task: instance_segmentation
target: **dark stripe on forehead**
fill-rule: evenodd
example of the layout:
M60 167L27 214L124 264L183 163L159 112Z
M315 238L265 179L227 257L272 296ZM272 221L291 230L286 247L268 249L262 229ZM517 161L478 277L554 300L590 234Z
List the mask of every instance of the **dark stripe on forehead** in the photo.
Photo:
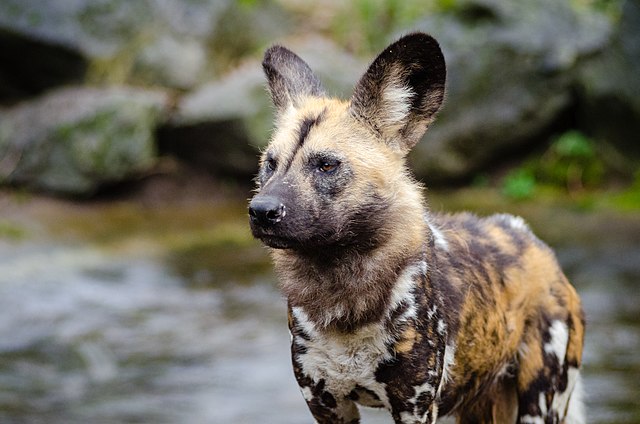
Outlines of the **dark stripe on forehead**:
M299 130L298 143L298 148L302 147L307 136L311 128L318 123L319 117L315 118L310 118L308 117L303 120Z
M303 145L310 131L313 127L318 125L322 120L326 112L326 107L318 116L314 117L306 117L303 119L298 132L298 143L295 148L290 157L285 167L285 173L289 169L296 155L299 150Z

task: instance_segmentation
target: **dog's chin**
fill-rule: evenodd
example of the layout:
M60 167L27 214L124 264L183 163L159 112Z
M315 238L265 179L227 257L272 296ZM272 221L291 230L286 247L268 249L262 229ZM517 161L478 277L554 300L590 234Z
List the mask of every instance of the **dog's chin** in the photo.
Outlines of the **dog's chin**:
M276 236L268 235L257 236L262 242L262 243L271 248L278 249L291 249L295 248L298 244L293 240L286 238Z

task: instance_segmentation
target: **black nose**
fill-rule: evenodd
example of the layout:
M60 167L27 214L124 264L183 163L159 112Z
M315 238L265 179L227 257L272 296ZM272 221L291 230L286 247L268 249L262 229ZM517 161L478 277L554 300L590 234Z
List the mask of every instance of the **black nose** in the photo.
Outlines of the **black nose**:
M262 226L275 224L283 219L285 215L285 207L278 198L270 196L257 196L252 199L249 206L249 213L251 221Z

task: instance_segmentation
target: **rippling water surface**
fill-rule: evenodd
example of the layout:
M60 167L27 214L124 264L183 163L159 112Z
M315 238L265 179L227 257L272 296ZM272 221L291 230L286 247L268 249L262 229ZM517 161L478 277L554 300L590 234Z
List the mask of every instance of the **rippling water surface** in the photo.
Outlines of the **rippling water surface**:
M238 202L230 204L183 206L167 210L147 209L138 205L95 206L69 210L66 206L27 207L26 219L13 209L11 221L25 226L27 236L21 240L0 239L0 423L295 423L312 422L295 383L289 361L285 303L280 295L265 250L251 240L245 225L244 204ZM589 218L585 224L596 237L577 237L575 224L565 235L547 229L565 269L581 294L589 318L584 372L590 423L640 423L640 219L629 215L612 230L596 231L611 218ZM363 423L388 423L391 419L382 412L365 412ZM532 217L533 226L543 228L551 217Z

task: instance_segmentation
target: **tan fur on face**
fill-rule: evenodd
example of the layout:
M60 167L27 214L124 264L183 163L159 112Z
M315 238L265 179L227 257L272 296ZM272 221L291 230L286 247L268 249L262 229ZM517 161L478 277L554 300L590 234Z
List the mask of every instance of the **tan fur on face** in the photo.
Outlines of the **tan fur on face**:
M333 99L308 98L298 109L290 108L280 117L280 124L269 147L269 151L279 157L280 162L290 160L289 152L296 151L290 169L291 178L286 180L305 195L315 196L310 181L293 175L301 175L306 159L312 152L323 151L335 152L346 160L353 171L353 181L336 201L337 210L363 203L362 197L372 190L387 197L390 208L383 232L388 235L385 244L365 258L351 262L344 260L344 267L327 271L310 269L307 263L294 252L283 250L272 251L276 266L282 277L284 291L294 302L307 305L311 310L309 315L319 319L327 325L344 314L348 309L355 318L360 317L382 302L392 287L379 282L383 280L391 281L399 266L421 249L424 240L425 226L421 187L407 172L402 154L374 136L373 132L350 114L348 103ZM300 123L308 116L322 116L322 120L309 134L301 148L296 152L297 133ZM350 287L349 292L335 291L337 287ZM358 281L358 286L353 286L352 281Z

